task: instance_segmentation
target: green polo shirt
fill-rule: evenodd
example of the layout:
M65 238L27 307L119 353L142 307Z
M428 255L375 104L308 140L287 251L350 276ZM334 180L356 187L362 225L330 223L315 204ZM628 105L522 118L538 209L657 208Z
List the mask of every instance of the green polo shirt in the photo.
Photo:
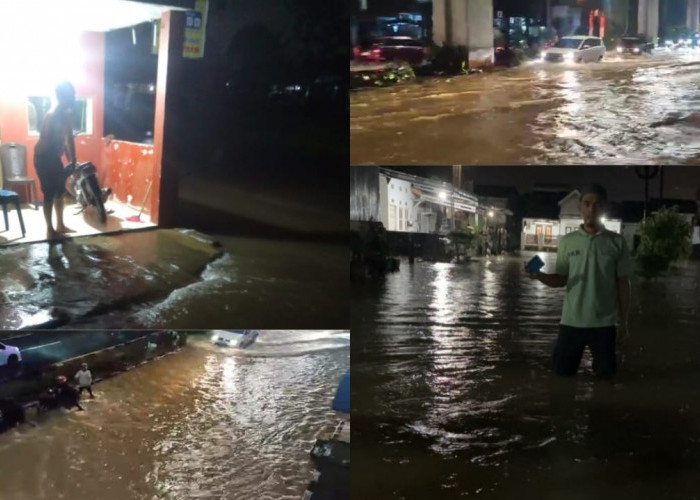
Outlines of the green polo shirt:
M568 280L561 320L561 324L574 327L602 327L616 325L616 307L617 297L616 278L630 275L632 266L628 248L622 236L614 232L604 229L591 236L581 228L564 236L559 240L555 273L568 276Z

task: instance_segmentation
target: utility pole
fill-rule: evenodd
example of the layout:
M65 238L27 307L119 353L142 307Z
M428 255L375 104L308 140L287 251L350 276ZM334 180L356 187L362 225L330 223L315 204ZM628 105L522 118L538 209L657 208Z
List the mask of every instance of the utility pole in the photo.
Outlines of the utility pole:
M455 191L456 187L461 188L461 183L462 165L453 165L452 170L452 196L451 198L452 212L451 229L454 233L455 227L455 200L454 202L455 195Z
M643 218L646 219L647 211L648 207L649 189L649 180L653 178L658 174L659 170L659 166L651 166L648 165L644 166L639 166L635 167L635 173L640 179L644 179L645 183L645 188L644 211Z

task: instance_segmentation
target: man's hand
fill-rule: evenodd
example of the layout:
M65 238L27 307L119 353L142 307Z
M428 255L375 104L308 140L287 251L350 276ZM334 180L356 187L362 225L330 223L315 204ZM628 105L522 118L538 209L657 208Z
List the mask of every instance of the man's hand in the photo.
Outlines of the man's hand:
M527 270L527 261L523 261L523 267L522 272L531 279L538 279L539 272L535 273L533 273Z

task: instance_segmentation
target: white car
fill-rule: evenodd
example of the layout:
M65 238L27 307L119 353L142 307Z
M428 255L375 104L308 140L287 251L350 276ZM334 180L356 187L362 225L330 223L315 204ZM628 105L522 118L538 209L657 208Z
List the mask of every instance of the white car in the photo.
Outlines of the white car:
M6 366L10 368L16 367L22 360L21 357L20 349L16 347L0 343L0 366Z
M548 62L566 62L570 63L593 62L601 61L605 55L606 49L602 39L598 37L580 36L567 36L559 39L557 43L542 53L542 60Z
M212 342L216 345L228 347L236 347L242 349L246 348L253 344L257 339L260 333L256 330L215 330L212 336Z

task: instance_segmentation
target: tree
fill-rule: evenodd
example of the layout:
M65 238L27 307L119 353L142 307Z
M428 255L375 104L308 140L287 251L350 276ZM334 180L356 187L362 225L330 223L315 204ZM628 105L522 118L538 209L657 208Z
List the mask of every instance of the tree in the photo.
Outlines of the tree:
M672 263L687 258L691 252L691 246L692 226L678 214L678 207L663 208L643 221L640 227L640 243L636 257L637 264L641 275L647 278L658 276L668 270Z

